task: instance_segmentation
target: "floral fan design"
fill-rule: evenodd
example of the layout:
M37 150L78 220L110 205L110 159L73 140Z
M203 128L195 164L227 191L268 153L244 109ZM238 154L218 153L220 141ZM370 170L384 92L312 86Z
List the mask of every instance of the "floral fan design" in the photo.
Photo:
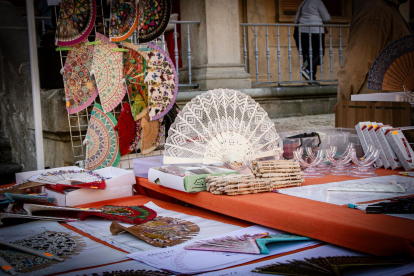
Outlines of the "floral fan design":
M123 48L130 50L124 54L124 71L125 81L127 86L129 98L130 98L132 114L135 120L142 118L148 111L147 104L148 106L148 92L147 85L144 81L146 72L146 57L143 56L136 45L127 42L123 42Z
M388 45L379 55L375 60L369 72L368 85L368 89L384 90L391 91L402 91L406 90L410 92L414 92L414 80L413 76L414 68L414 36L406 36L396 40Z
M87 131L84 143L86 143L86 169L93 170L113 166L117 166L120 160L120 155L118 135L115 129L117 122L114 116L110 113L104 113L100 104L96 103L93 109Z
M109 33L110 38L111 42L117 42L122 41L130 37L137 27L138 24L137 7L135 0L111 0L111 13Z
M174 65L168 54L158 47L152 44L148 43L148 47L151 49L147 54L148 58L147 65L147 73L144 81L148 84L148 103L150 120L153 121L161 118L168 113L168 112L173 106L177 96L178 88L178 76Z
M82 110L89 106L95 99L97 97L98 93L94 77L91 76L90 72L92 68L93 52L93 46L86 46L87 39L75 45L69 52L64 66L63 73L65 90L66 106L69 114L73 114Z
M56 41L56 45L61 46L71 46L76 44L86 39L92 30L95 23L96 13L96 5L95 0L62 0L60 7L60 13L57 24Z
M139 43L143 43L148 42L157 38L162 35L168 24L170 16L171 10L171 0L140 0L139 5L139 27L138 25L139 34L138 32Z
M202 94L191 100L180 112L169 130L164 152L164 164L177 164L200 163L207 164L222 163L227 167L234 169L240 169L250 164L252 160L263 157L279 155L281 150L277 142L279 136L276 131L274 124L269 118L267 112L249 96L238 91L225 89L215 89Z

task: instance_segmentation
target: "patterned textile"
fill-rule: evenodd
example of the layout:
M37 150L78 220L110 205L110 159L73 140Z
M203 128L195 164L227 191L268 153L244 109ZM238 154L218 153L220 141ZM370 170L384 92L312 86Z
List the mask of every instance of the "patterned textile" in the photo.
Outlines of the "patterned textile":
M83 220L87 217L92 215L93 216L98 216L106 218L112 220L116 220L127 223L134 224L141 224L153 219L157 216L157 213L153 210L145 206L124 206L105 205L101 209L105 210L101 213L84 212L80 212L80 219Z
M114 109L122 100L126 93L126 88L123 79L123 56L122 52L111 51L113 48L118 49L117 45L114 43L110 43L109 39L102 34L96 33L96 41L100 42L100 44L96 45L94 51L93 64L92 66L97 85L102 107L105 113L107 113Z
M56 41L56 45L61 46L71 46L81 42L86 39L92 30L95 22L96 14L96 5L95 0L62 0L60 7L60 13L57 24Z
M148 53L147 70L147 74L144 81L148 84L148 97L149 115L151 121L161 118L172 108L176 99L178 90L178 77L173 63L169 56L160 48L152 44L148 43L148 47L151 49Z
M412 76L414 69L414 36L406 36L396 40L383 49L382 51L375 60L369 72L368 82L368 89L372 89L392 91L403 91L403 84L408 91L414 91L414 80Z
M72 237L66 233L46 231L42 233L22 240L20 240L13 242L15 244L52 254L65 259L70 259L72 255L77 254L85 248L86 244L80 237L74 236ZM0 257L7 261L17 272L26 273L32 272L56 264L56 261L52 261L48 259L30 254L14 249L4 247L0 249Z
M159 37L164 31L168 24L170 16L171 10L171 0L141 0L139 3L139 27L138 25L139 34L138 32L139 43L143 43L148 42Z
M91 116L85 140L87 145L86 150L86 169L93 170L113 166L117 166L120 160L120 157L118 135L114 128L117 122L114 116L110 113L104 113L100 104L96 103L91 114Z
M132 113L134 120L138 120L148 112L148 86L144 81L146 73L146 53L144 56L142 51L138 51L138 47L136 45L126 42L123 43L123 48L130 50L124 54L124 74L130 100Z
M131 111L129 104L125 102L123 106L119 117L118 122L115 128L118 132L120 152L121 156L128 154L133 150L130 150L130 146L134 141L136 130L136 125L132 116Z
M138 24L137 7L134 0L111 0L111 14L109 31L110 41L115 42L122 41L128 38L135 30Z
M84 45L88 41L86 40L75 45L69 52L64 66L63 73L64 85L65 89L66 107L69 114L72 114L80 111L84 109L94 101L98 94L94 77L90 73L92 68L93 52L93 47Z

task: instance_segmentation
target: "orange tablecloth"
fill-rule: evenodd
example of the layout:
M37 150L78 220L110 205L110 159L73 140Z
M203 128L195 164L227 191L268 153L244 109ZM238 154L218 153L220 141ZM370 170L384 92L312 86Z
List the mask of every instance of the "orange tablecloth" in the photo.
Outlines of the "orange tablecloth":
M344 206L340 206L274 193L265 193L235 196L219 195L214 195L208 192L186 193L150 183L146 178L137 178L138 191L152 193L152 197L160 194L171 197L202 208L240 219L300 235L306 236L367 253L378 255L389 255L404 252L410 252L414 257L414 221L410 220L378 214L366 214L359 210L354 210ZM347 176L328 176L317 179L307 179L304 185L320 184L353 179ZM395 174L399 172L389 170L377 169L378 176Z

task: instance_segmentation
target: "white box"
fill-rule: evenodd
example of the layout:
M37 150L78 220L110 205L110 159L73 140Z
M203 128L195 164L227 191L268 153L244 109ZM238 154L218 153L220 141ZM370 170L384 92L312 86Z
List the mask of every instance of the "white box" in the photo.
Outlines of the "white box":
M388 93L379 93L359 94L351 95L351 101L372 101L379 102L377 101L394 102L407 102L409 101L407 95L403 92L390 92Z
M133 195L133 186L136 182L134 174L132 170L126 170L114 167L109 167L93 171L104 177L112 177L109 179L105 180L106 185L106 189L102 190L96 189L79 189L61 193L47 189L44 189L48 196L54 198L53 204L60 206L74 206L87 203L124 197Z
M405 136L400 129L396 128L398 129L391 129L387 130L386 134L385 134L387 138L403 166L406 171L410 171L414 170L414 164L413 160L414 156L414 152Z
M32 171L16 173L15 176L16 180L16 184L18 184L22 183L32 176L35 175L42 173L48 172L52 172L62 170L74 170L78 171L79 170L83 170L82 168L75 166L69 166L67 167L60 167L51 169L41 170Z
M368 121L366 122L359 122L355 127L357 133L363 149L364 153L368 152L367 151L367 142L363 133L363 129L365 129L370 122Z
M369 145L373 145L376 149L375 144L374 144L368 131L369 128L376 124L375 122L363 122L362 124L360 123L356 126L358 135L360 135L360 133L363 137L363 141L365 142L365 146L364 147L364 143L362 143L365 155L367 153ZM383 165L380 158L378 158L375 163L376 165L376 167L382 167ZM360 126L360 129L357 128L357 126ZM361 141L361 136L360 139Z
M163 155L157 155L159 156L154 156L138 158L133 159L133 168L135 176L140 177L148 178L148 173L150 169L150 168L155 167L162 166L163 164Z
M390 165L393 170L402 167L402 165L397 156L386 137L385 134L387 130L392 129L392 126L378 126L375 130L375 132L382 147L389 163L390 163Z
M379 124L374 124L370 127L368 127L368 132L370 136L374 146L378 149L379 153L379 157L385 169L386 169L390 168L390 164L388 161L383 148L375 132L375 129L384 124L381 123L377 123Z

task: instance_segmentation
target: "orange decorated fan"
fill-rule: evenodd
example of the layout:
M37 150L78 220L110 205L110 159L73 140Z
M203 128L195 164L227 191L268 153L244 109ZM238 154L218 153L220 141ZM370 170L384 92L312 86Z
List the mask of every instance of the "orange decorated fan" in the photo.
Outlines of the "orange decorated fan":
M407 95L414 91L414 36L406 36L396 40L383 49L383 50L375 60L369 72L368 85L368 89L384 90L389 91L406 91Z

